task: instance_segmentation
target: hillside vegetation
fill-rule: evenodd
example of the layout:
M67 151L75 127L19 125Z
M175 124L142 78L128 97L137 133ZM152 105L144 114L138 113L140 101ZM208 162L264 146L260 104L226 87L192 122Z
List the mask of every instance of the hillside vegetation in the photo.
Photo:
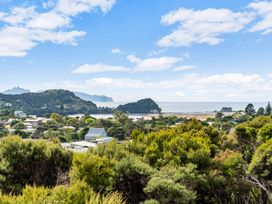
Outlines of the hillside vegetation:
M117 110L125 113L160 113L161 111L160 107L151 99L149 98L147 99L143 99L138 101L134 103L130 103L123 105L119 105L117 108Z
M64 90L49 90L44 92L38 93L26 93L18 95L8 95L0 94L0 101L12 104L11 109L15 110L19 110L24 112L30 115L37 115L41 116L45 114L56 113L65 114L63 115L72 114L98 113L100 111L95 104L89 101L85 101L76 96L72 92Z

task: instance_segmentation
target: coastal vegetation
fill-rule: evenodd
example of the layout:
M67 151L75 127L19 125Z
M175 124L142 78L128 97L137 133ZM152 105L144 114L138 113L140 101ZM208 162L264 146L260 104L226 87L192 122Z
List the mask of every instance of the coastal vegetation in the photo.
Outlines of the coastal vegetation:
M134 121L121 112L116 112L113 118L107 119L96 119L86 115L80 118L71 118L55 113L50 116L50 120L38 128L35 137L29 135L27 140L23 140L21 136L9 136L5 133L0 141L0 203L107 203L111 204L136 203L164 203L268 203L272 202L272 118L269 112L269 103L263 114L259 114L252 105L248 105L243 112L234 113L230 116L226 116L222 113L217 113L215 118L210 118L205 121L181 118L175 116L154 118ZM61 147L60 140L76 140L84 135L84 130L89 127L102 127L116 139L106 144L99 144L94 148L89 148L87 152L81 153L72 152ZM75 128L67 133L59 131L67 125ZM18 121L14 121L13 126L23 130L22 124Z
M130 103L123 105L119 105L117 108L117 110L125 113L159 113L161 112L161 108L151 99L143 99L134 103Z

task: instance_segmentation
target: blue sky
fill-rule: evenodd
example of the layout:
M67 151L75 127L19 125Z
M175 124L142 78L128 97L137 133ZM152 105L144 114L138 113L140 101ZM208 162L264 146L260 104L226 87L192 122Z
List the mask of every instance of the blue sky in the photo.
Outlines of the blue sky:
M0 91L16 86L20 86L35 91L40 90L60 88L84 92L92 94L104 94L112 97L117 101L130 101L147 97L151 97L158 101L266 101L271 100L272 86L272 62L271 58L272 36L272 1L220 0L133 0L35 0L6 0L0 2L0 74L1 78Z

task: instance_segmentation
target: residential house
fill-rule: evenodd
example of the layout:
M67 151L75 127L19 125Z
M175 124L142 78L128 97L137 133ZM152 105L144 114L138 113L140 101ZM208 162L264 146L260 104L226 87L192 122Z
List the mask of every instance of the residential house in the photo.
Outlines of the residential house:
M85 141L93 141L99 138L103 138L107 137L107 134L104 128L90 128L88 132L85 136Z

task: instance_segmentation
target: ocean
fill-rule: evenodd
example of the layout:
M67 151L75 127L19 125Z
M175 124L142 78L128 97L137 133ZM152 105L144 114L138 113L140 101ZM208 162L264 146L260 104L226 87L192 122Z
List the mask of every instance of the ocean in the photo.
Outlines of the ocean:
M250 102L157 102L157 103L161 108L163 113L205 113L210 112L219 111L224 107L232 107L233 111L235 111L244 110L245 108ZM114 108L118 106L119 105L129 103L127 102L98 102L95 104L99 107L107 107ZM265 108L267 104L267 102L253 102L252 104L255 106L256 110L260 107L264 107Z

